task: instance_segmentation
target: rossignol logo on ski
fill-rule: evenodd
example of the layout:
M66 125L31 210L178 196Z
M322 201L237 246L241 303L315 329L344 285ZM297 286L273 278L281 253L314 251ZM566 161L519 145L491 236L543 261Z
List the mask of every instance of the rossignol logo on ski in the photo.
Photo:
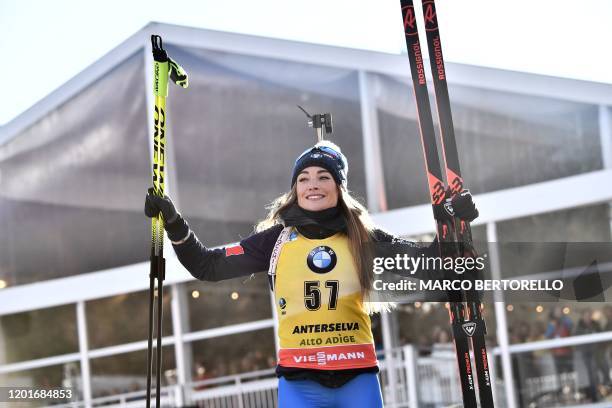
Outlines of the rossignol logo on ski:
M413 6L409 5L411 6L406 6L402 7L402 9L404 24L405 36L411 36L418 35L417 25L416 24L416 19Z
M434 56L436 67L436 74L438 75L438 79L441 81L446 79L444 66L440 42L439 37L433 39Z
M466 334L467 336L472 337L475 332L476 328L476 323L472 322L467 322L469 323L465 323L461 326L463 330Z
M450 216L454 216L455 214L454 210L450 201L446 201L443 205L445 210Z
M430 31L437 30L438 28L436 13L435 7L432 1L424 1L423 4L425 27L426 31Z
M426 32L433 33L433 38L428 36L428 40L430 43L430 54L433 54L436 68L435 70L439 80L446 80L445 69L443 59L440 37L437 35L438 25L434 1L423 1L423 12ZM431 52L433 47L433 53Z
M416 70L418 78L418 83L422 86L426 86L426 80L425 71L423 63L423 59L419 41L417 40L411 47L413 52L416 63Z

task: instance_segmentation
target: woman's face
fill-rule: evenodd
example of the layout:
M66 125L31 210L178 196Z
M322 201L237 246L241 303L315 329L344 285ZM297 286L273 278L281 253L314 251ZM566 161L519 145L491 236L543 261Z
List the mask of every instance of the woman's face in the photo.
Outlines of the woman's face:
M319 211L334 207L338 204L338 191L335 181L329 171L321 167L316 166L312 166L304 169L297 177L296 185L298 205L303 209L311 211Z

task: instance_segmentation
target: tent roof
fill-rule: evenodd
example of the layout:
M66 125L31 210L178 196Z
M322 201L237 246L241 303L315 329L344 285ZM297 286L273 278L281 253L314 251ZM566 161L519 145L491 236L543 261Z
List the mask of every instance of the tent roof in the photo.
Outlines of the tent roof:
M255 56L280 59L359 70L395 76L406 77L409 70L406 56L372 51L347 48L211 30L155 22L151 22L61 86L5 125L0 128L0 144L6 142L49 112L75 95L136 52L145 52L145 58L149 58L150 35L154 33L163 36L164 43ZM453 63L446 63L449 83L480 88L559 99L598 105L612 105L612 85L593 82Z

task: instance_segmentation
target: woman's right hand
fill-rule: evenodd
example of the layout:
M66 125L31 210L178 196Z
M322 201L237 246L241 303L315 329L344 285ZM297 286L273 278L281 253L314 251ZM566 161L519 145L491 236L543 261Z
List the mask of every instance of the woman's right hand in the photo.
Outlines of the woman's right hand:
M160 197L154 194L154 188L150 187L146 196L144 211L145 215L150 218L158 216L161 211L166 224L171 223L177 219L179 215L175 207L170 198L166 194L164 197Z

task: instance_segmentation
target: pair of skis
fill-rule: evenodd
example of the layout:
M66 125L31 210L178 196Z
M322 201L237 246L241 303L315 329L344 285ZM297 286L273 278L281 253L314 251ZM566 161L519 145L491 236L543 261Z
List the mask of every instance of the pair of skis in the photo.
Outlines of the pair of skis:
M439 159L422 54L413 0L400 0L407 48L417 109L420 134L424 152L431 202L433 206L445 204L447 186L453 195L460 193L464 188L455 138L444 63L435 5L435 0L422 0L422 6L439 122L447 185L444 181L442 168ZM467 293L457 292L449 293L449 310L460 376L464 408L478 407L469 344L471 340L475 358L480 402L482 407L490 408L494 406L492 391L492 386L485 341L486 327L482 315L482 304L476 290ZM449 256L451 251L461 255L473 251L470 224L455 217L454 222L437 221L437 232L443 258ZM463 302L467 300L467 309Z

